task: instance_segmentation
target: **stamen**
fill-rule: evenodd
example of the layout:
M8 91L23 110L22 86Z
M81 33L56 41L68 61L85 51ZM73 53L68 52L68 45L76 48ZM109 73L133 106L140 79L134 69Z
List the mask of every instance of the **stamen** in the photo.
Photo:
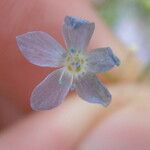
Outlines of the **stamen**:
M80 67L80 63L78 62L76 62L76 66L77 68Z
M83 73L84 71L85 73L86 63L86 57L81 53L76 50L77 49L71 48L66 57L66 64L65 64L67 69L69 73L73 74L73 76L77 77L78 75Z
M71 53L76 53L76 49L72 48L70 50Z

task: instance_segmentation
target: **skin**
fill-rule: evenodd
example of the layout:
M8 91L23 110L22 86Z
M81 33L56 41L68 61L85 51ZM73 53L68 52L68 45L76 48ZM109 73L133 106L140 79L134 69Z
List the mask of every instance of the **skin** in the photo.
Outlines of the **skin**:
M62 2L51 0L29 0L25 1L21 0L1 0L0 3L0 58L0 112L1 125L0 140L0 147L4 150L25 150L28 144L28 150L42 150L40 149L49 150L68 150L72 149L87 150L95 149L96 150L102 149L107 150L113 149L117 150L124 149L148 150L150 143L149 141L150 137L150 122L149 117L150 111L149 94L149 86L140 85L135 82L137 76L139 72L138 67L134 66L139 66L138 62L134 57L130 60L128 51L111 32L102 20L97 17L89 2L85 0L75 0L77 1L66 0ZM92 48L109 46L113 48L115 52L123 62L122 66L113 70L111 74L119 78L120 84L108 86L113 96L113 100L111 104L108 108L104 108L101 106L87 103L82 100L76 95L73 94L67 97L64 103L53 110L40 112L31 112L28 99L32 90L52 69L38 67L28 63L20 53L15 40L16 35L24 33L28 31L41 30L49 33L62 44L64 45L60 30L65 15L70 15L79 16L95 22L96 28L89 47ZM111 82L111 81L103 77L103 81ZM130 82L130 84L121 83L123 81Z

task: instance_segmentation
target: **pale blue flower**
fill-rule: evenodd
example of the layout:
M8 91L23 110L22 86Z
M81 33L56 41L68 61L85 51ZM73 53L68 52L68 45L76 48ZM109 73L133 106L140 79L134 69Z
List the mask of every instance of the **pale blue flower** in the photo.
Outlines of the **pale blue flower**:
M108 71L115 66L119 66L120 61L113 53L110 47L94 49L89 52L85 51L93 33L94 32L95 24L85 20L75 17L71 17L67 16L64 20L63 31L63 35L66 44L67 50L66 50L54 39L48 34L44 32L38 31L30 32L20 35L16 37L18 45L21 51L25 58L33 64L44 67L60 67L58 69L48 75L40 84L36 86L32 93L30 101L32 109L37 110L45 110L50 109L57 106L62 103L62 102L69 91L71 89L75 90L80 97L86 101L92 103L99 103L106 107L110 103L111 99L111 95L104 85L99 81L95 74L95 73Z

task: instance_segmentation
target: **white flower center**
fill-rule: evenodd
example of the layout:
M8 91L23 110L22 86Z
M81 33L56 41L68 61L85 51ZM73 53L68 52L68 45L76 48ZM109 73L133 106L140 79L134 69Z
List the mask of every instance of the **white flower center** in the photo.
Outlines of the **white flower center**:
M65 61L65 65L67 72L71 73L72 75L76 77L76 76L81 75L83 75L86 71L86 67L87 69L86 65L87 65L86 61L87 63L86 56L81 52L79 52L75 49L70 49L67 54L66 57Z

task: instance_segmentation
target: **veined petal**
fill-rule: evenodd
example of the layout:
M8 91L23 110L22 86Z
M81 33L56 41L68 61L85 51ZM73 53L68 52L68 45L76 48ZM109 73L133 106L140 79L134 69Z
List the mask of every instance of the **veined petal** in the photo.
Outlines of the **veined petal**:
M64 58L65 51L63 47L54 39L48 34L44 32L39 31L35 31L33 32L29 32L22 35L17 36L16 39L17 39L17 43L22 53L25 57L28 60L32 63L36 65L47 67L57 67L62 65L62 62Z
M89 21L75 17L71 17L67 16L68 17L65 17L63 28L63 34L66 44L66 45L68 49L72 49L72 48L77 50L79 51L83 51L87 47L92 35L94 31L95 25L94 23L90 23Z
M96 76L92 74L87 74L81 78L78 79L76 83L76 90L79 96L86 101L92 103L99 103L103 105L104 106L106 106L110 103L111 99L111 95L104 85L100 82Z
M99 48L94 50L90 52L87 58L87 66L89 71L92 72L96 73L99 72L104 72L109 70L115 66L119 66L120 62L121 61L117 58L118 57L114 55L111 49L112 48L107 47L105 48Z
M32 93L30 101L31 102L31 106L33 110L47 110L57 106L61 103L67 94L72 84L72 77L64 71L64 67L53 72L46 77L40 84L36 86Z

